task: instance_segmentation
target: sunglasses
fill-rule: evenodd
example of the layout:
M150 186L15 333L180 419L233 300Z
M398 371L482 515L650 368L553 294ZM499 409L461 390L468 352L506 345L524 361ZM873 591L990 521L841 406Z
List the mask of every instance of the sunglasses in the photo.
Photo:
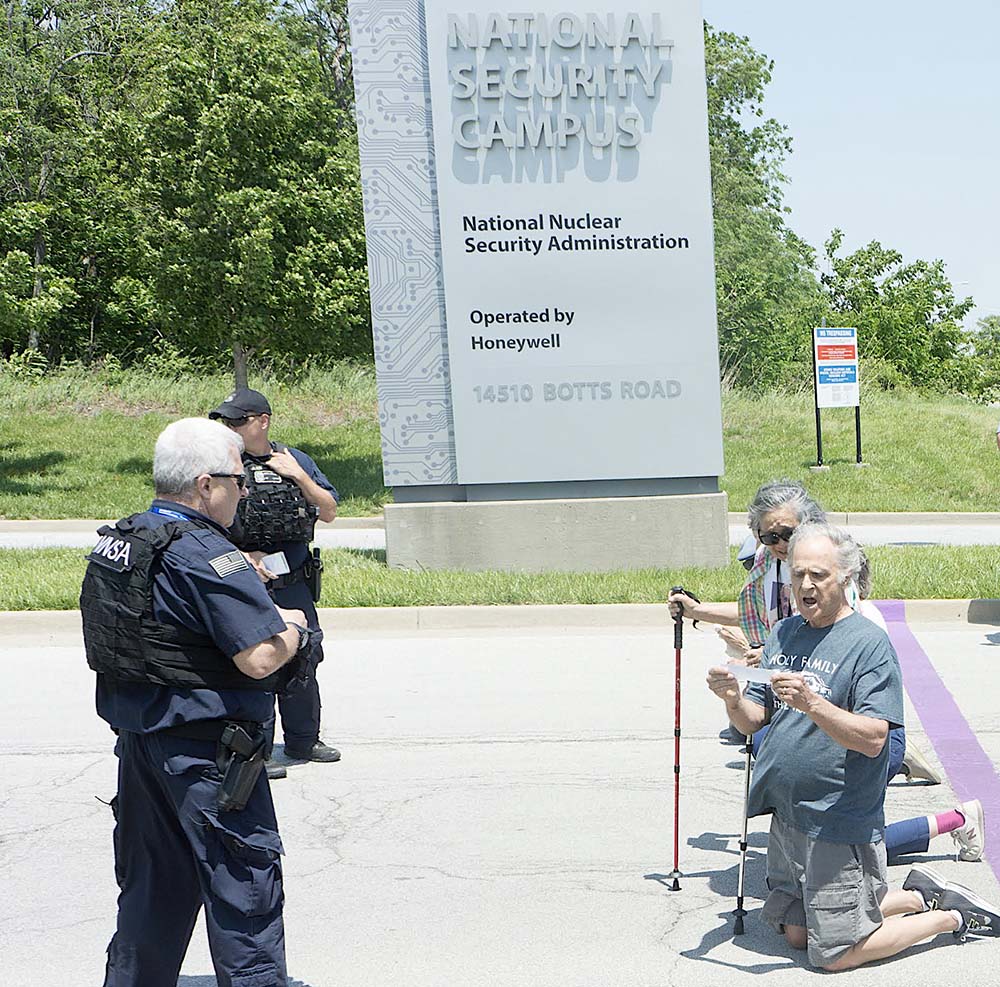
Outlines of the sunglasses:
M762 532L758 532L758 537L761 543L767 546L774 546L778 544L779 540L788 543L793 534L795 529L784 528L777 531Z
M247 479L246 473L235 474L233 473L209 473L208 475L215 478L231 478L235 480L237 487L241 490L246 487Z
M230 428L239 428L247 424L249 420L261 416L257 415L247 415L235 418L229 418L223 417L220 419L223 424Z

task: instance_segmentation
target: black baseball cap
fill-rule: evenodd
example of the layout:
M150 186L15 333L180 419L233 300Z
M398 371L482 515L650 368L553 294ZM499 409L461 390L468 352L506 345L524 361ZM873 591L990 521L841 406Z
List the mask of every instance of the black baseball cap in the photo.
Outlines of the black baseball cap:
M216 408L209 413L208 417L212 420L222 418L235 419L250 415L271 414L271 407L265 396L258 391L247 388L241 388L232 393Z

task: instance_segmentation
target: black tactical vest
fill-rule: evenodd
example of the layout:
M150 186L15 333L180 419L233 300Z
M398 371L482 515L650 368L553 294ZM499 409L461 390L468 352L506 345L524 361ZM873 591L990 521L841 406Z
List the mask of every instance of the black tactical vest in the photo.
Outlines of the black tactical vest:
M80 601L87 662L92 670L117 681L154 684L178 688L204 688L216 691L233 689L274 691L280 686L279 673L257 680L242 673L208 636L153 619L153 584L161 556L168 546L185 532L208 525L193 520L169 522L157 528L135 528L132 516L98 530L99 540L87 558L89 563L83 583Z
M258 551L270 549L281 542L312 542L318 512L318 508L308 503L297 483L280 475L268 467L265 460L244 453L243 462L247 477L248 496L239 501L236 518L230 533L235 544L245 551ZM285 451L287 447L275 445L277 451Z

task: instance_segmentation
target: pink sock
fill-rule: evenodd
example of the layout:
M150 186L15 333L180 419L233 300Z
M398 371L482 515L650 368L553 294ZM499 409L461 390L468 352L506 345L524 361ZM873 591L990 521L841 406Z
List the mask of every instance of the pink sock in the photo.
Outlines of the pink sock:
M942 834L956 830L965 824L965 818L962 813L956 810L935 815L937 825L938 833Z

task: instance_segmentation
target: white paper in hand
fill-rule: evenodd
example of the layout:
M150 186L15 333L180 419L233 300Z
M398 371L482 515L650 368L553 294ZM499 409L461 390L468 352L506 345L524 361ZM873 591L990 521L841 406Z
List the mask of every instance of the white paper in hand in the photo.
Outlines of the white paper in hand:
M770 683L772 675L776 674L774 669L767 669L734 664L725 664L724 668L739 680L766 684Z
M277 552L261 558L261 562L267 570L277 576L288 574L290 569L284 552Z

